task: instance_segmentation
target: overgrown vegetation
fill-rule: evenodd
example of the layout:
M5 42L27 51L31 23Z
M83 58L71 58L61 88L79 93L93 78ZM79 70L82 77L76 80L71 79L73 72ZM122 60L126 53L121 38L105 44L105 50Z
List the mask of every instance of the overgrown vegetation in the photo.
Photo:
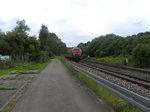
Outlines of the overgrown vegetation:
M18 78L16 77L12 77L14 76L10 77L2 78L2 80L14 80Z
M96 93L98 97L99 97L106 103L112 107L118 112L141 112L138 108L118 97L113 94L108 90L99 85L87 77L81 73L77 71L71 66L63 59L62 60L63 62L68 69L72 72L73 72L74 75L80 79L82 83L86 85Z
M85 43L81 43L77 46L80 47L83 51L83 57L88 57L88 56L96 58L102 58L99 60L103 60L105 56L106 57L109 57L108 59L111 57L117 57L121 55L122 57L127 58L129 59L130 65L137 67L150 67L150 32L146 32L144 33L139 33L139 34L126 37L122 37L114 34L109 34L102 36L100 36L94 39L90 42ZM117 58L120 59L120 58L121 57ZM110 60L108 60L109 62L110 62ZM124 63L123 63L121 64L126 64ZM115 58L111 58L113 59Z
M16 90L16 88L12 88L4 87L0 87L0 90Z
M39 63L31 62L21 63L15 64L12 68L4 69L0 69L0 76L8 73L14 70L19 70L23 71L30 70L38 70L39 72L44 68L45 68L50 61L43 63Z
M0 69L5 69L13 67L14 64L13 61L7 60L3 61L0 61Z
M66 53L66 47L65 43L62 42L55 33L49 32L48 27L45 25L41 25L41 28L39 33L39 37L33 36L29 36L29 33L30 29L27 24L26 26L25 20L21 20L20 22L19 20L15 23L17 24L11 31L5 32L1 32L0 30L0 55L6 55L10 57L10 59L8 60L2 60L0 57L0 75L7 73L13 70L27 69L26 68L21 66L25 64L27 65L29 69L31 69L35 67L40 67L36 69L38 69L42 68L42 63L45 64L46 61L47 63L49 59L55 57L53 56L57 56L62 55ZM20 63L22 64L17 64Z
M139 67L147 66L150 67L150 44L140 44L138 45L134 48L132 53L134 64Z
M28 32L30 31L30 28L26 25L25 20L21 20L20 22L18 19L17 24L11 31L7 32L0 32L0 54L4 55L8 55L11 56L11 60L15 62L26 62L24 61L30 62L28 61L37 62L46 62L47 60L55 55L57 56L58 55L64 54L66 51L66 45L59 39L55 33L53 33L49 32L48 28L46 25L42 25L40 30L39 35L39 39L37 39L38 37L34 36L29 36ZM2 63L1 61L0 59L0 63Z
M114 56L110 56L101 58L90 58L88 59L87 57L87 60L94 61L100 61L104 62L109 63L120 65L125 65L126 63L126 58L124 56L120 55L115 57Z

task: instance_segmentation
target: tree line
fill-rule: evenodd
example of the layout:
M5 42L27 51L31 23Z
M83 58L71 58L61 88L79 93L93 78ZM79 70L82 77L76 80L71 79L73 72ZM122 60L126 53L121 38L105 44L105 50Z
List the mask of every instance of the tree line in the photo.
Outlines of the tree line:
M97 37L90 42L85 43L81 43L77 46L80 47L83 51L83 57L87 57L88 55L91 57L96 57L98 58L112 56L117 56L121 55L128 58L132 62L133 66L140 67L150 67L150 32L145 32L143 33L138 33L140 34L124 37L123 37L113 34L109 34Z
M66 53L66 44L61 41L55 33L53 33L49 32L48 27L45 25L41 25L41 28L38 37L34 36L29 36L28 31L29 33L30 29L27 24L26 26L25 20L18 20L16 23L18 24L10 31L6 32L2 32L2 30L0 30L0 54L4 55L8 55L12 57L10 58L15 61L29 61L40 62L44 62L48 60L51 57L57 55L55 56L61 55Z

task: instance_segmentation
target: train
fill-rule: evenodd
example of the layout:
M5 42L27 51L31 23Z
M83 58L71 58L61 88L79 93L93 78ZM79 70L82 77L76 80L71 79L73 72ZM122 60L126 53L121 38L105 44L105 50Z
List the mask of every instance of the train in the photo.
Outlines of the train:
M81 59L82 53L82 49L81 49L78 47L74 47L72 48L68 48L67 54L67 58L74 61L80 61Z

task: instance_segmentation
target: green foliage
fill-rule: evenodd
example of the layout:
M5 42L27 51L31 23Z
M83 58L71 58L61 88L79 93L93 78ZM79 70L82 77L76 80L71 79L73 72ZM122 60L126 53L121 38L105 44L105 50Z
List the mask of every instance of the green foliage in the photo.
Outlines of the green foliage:
M109 62L115 63L115 62L114 58L110 58L110 57L117 57L121 55L125 57L128 56L134 58L130 58L130 65L138 67L149 67L150 65L147 63L150 63L149 58L150 57L149 52L150 50L147 48L150 46L146 44L150 44L150 32L146 32L144 33L140 33L136 35L129 36L125 38L124 37L118 36L114 34L109 34L102 36L98 37L94 39L90 42L85 43L81 43L77 46L80 47L83 51L83 56L86 57L89 55L91 57L98 58L102 58L99 60L103 60L104 59L106 61L108 59L108 63ZM123 61L116 60L116 63L122 64L124 65L125 64L123 60L121 59ZM105 59L103 57L109 57L109 58Z
M14 80L18 78L16 77L12 77L14 76L10 77L2 78L4 80Z
M135 66L140 67L150 67L150 44L140 44L138 45L133 49L132 53L133 59Z
M88 51L89 49L89 55L93 57L93 56L98 57L110 56L114 55L118 55L122 54L123 44L124 38L121 37L113 34L109 34L105 36L101 36L97 38L96 38L93 40L92 41L90 45Z
M41 50L47 51L52 53L50 55L54 54L52 55L58 55L65 54L66 52L66 45L62 42L61 41L57 36L55 33L50 33L47 26L46 25L42 25L40 31L39 35L39 39L41 43Z
M88 57L89 54L88 51L90 43L91 42L86 42L88 43L80 43L77 47L81 48L83 53L82 57L84 58Z
M26 44L26 49L25 53L26 51L25 55L28 56L29 61L34 61L38 62L38 56L40 49L40 44L39 40L36 39L36 37L29 37Z
M39 62L47 62L49 59L49 52L47 51L40 51L38 55L38 59L37 57L38 61Z
M8 60L4 61L0 61L0 69L4 69L13 67L14 63L12 61Z
M17 61L15 62L21 61L25 61L25 57L28 56L25 54L33 54L30 52L28 52L29 48L29 46L33 46L35 45L31 45L30 40L31 40L27 33L28 30L29 32L29 27L25 24L25 20L21 20L23 21L17 21L17 25L13 30L2 35L0 35L0 49L2 49L0 53L3 55L7 55L11 56L12 61ZM27 59L26 61L28 61Z
M96 61L100 61L104 62L109 63L120 65L125 65L126 63L125 62L126 58L130 58L128 57L126 57L122 55L118 55L120 56L111 56L100 58L90 58L87 60Z
M12 88L0 87L0 90L16 90L18 88Z
M4 54L3 53L7 52L9 45L5 40L6 35L1 33L0 34L0 54Z
M17 23L16 21L17 25L14 29L13 31L19 33L28 34L25 32L30 31L30 28L26 25L25 20L20 20L22 21L18 20L17 19Z
M10 32L8 32L4 40L6 40L4 41L8 44L7 49L5 53L6 54L7 52L7 55L24 55L26 47L25 47L28 37L28 36L22 33Z
M0 69L0 76L8 73L14 70L22 70L20 71L29 70L38 70L40 72L44 67L45 69L45 66L51 61L48 60L47 62L43 63L28 62L22 63L18 63L13 66L13 67L6 69Z
M39 40L34 36L29 36L27 32L31 29L26 25L25 20L21 20L20 22L19 19L16 23L18 24L13 28L13 30L6 33L0 32L0 54L4 55L8 55L11 56L11 60L14 62L23 62L27 61L40 62L44 62L48 60L50 58L56 55L61 55L66 53L66 45L59 39L55 33L50 33L47 26L46 25L42 25L39 33Z
M48 43L49 31L47 26L46 25L42 25L40 31L39 35L39 39L41 43L42 47L41 45L41 49L46 50L50 50L47 43ZM50 43L49 42L49 44L50 44Z

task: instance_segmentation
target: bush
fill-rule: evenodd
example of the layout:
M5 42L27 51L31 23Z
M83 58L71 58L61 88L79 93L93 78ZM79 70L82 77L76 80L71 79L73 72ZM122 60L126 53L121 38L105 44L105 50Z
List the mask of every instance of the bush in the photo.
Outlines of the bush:
M0 69L5 69L13 67L14 63L11 61L7 60L5 61L0 61Z
M55 56L52 52L49 52L49 57L52 58Z
M94 61L100 61L113 64L120 65L126 65L126 61L125 63L126 58L130 57L128 56L118 55L120 56L111 56L99 58L89 58L89 60Z
M133 62L136 67L150 67L150 44L142 44L138 45L133 49L132 54Z
M47 51L40 51L37 58L37 62L45 62L49 60L49 52Z

